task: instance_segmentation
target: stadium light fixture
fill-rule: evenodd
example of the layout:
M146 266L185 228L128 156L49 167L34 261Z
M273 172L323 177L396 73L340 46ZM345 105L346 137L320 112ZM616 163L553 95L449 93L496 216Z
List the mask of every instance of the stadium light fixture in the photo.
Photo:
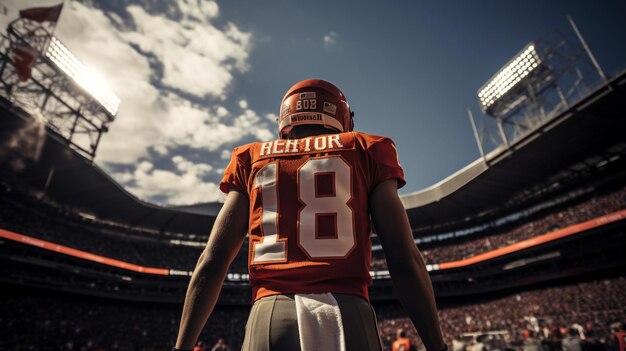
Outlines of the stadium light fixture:
M52 37L46 52L45 56L51 60L54 64L86 91L108 111L114 117L118 110L120 100L113 92L103 78L93 71L84 66L58 39Z
M501 69L486 83L479 89L478 95L482 110L488 113L492 106L515 87L519 85L522 81L540 66L542 62L534 43L530 43L517 55L511 60Z

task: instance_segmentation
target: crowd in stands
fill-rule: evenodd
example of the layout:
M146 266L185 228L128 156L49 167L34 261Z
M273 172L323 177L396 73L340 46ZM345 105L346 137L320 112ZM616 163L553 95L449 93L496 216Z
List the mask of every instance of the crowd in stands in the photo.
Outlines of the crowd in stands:
M626 208L626 186L611 193L594 197L582 202L545 215L531 221L524 221L514 226L497 227L463 238L458 238L441 242L419 245L426 263L431 264L454 261L474 256L481 253L503 247L539 235L544 234L582 222ZM386 262L380 251L377 256L375 253L372 263L372 270L386 269Z
M0 228L9 230L97 254L144 266L188 271L192 270L202 250L202 246L194 247L173 244L162 236L144 232L136 228L110 225L92 221L76 214L27 195L10 190L10 187L0 187L0 194L3 204L0 208ZM622 209L626 207L626 187L609 193L589 198L579 203L550 212L532 220L522 220L512 225L497 226L477 233L454 239L419 245L426 261L431 264L459 260L571 225ZM243 273L247 271L247 247L243 247L241 253L231 267L230 272ZM386 262L381 250L373 252L372 270L386 270Z
M505 348L528 351L525 346L534 339L542 346L537 350L550 351L563 351L561 343L570 328L576 329L582 342L583 350L609 350L613 347L612 330L621 322L626 322L626 278L602 280L522 292L492 300L449 307L440 307L439 313L445 340L448 345L464 344L462 351L475 351L470 346L480 342L488 345L487 350L504 350ZM399 305L390 305L383 309L377 308L382 339L385 345L391 345L396 330L400 328L405 329L415 345L420 345L420 340L408 317L399 317L404 313Z
M109 351L113 350L126 351L146 351L169 350L174 344L177 333L182 307L178 305L135 303L56 294L48 295L42 292L32 294L28 292L21 292L0 293L0 308L3 312L0 316L0 350L44 350ZM215 310L199 339L207 345L214 345L220 337L235 342L230 346L239 346L243 338L244 326L247 319L248 308L242 306L233 308L221 307Z
M148 267L165 268L192 271L203 248L171 244L166 237L144 232L136 228L119 226L96 222L64 209L5 186L0 188L0 198L2 202L0 209L0 228L100 255Z
M528 345L533 343L541 345L541 351L564 351L562 343L571 327L577 331L583 351L612 351L611 329L617 328L626 316L626 278L615 278L519 292L503 297L451 306L440 306L439 312L445 339L452 351L478 351L482 343L488 351L505 350L530 351ZM92 351L129 350L148 351L169 349L176 338L181 310L181 305L134 303L32 291L19 291L0 289L0 350L69 350ZM233 349L240 349L249 306L218 306L199 339L209 346L214 345L221 338ZM403 328L414 345L421 345L417 334L399 303L375 303L384 349L389 350L398 329Z

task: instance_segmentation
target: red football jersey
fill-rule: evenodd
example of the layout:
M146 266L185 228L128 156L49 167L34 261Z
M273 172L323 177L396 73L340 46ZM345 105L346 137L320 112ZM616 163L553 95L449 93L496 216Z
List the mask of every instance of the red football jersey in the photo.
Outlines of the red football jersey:
M231 186L248 195L250 201L249 230L249 272L254 300L273 294L292 293L321 293L329 292L358 295L368 299L369 272L371 256L369 196L375 187L386 180L397 178L399 188L406 184L393 142L388 138L353 132L254 143L235 148L219 188L227 193Z

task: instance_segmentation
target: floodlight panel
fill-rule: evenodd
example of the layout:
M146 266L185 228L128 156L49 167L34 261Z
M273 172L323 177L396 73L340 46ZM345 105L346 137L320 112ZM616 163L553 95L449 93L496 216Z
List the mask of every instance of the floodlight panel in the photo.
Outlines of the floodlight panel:
M485 111L499 99L517 85L534 70L541 64L541 60L537 52L536 47L533 43L530 43L515 57L511 60L485 84L479 90L478 95L483 111Z
M115 116L119 106L120 100L108 86L104 79L91 70L86 67L56 38L52 37L50 43L46 52L46 56L60 69L68 76L72 78L76 83L84 89L112 115Z

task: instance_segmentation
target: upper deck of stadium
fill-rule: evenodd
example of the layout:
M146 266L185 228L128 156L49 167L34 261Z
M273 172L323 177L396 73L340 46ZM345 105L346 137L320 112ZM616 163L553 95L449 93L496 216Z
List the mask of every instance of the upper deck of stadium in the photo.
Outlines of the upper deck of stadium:
M542 199L544 195L575 179L583 177L588 171L614 161L624 162L626 151L626 70L590 93L535 130L507 146L501 146L434 185L401 198L414 228L431 228L460 229L502 216ZM39 162L21 172L18 176L36 190L46 188L46 195L58 202L92 214L99 218L133 226L174 233L207 235L222 204L212 203L174 207L163 207L143 201L128 192L97 165L69 148L66 141L49 130ZM18 127L29 120L28 114L5 99L0 99L0 129L7 131ZM54 177L47 178L54 167Z

